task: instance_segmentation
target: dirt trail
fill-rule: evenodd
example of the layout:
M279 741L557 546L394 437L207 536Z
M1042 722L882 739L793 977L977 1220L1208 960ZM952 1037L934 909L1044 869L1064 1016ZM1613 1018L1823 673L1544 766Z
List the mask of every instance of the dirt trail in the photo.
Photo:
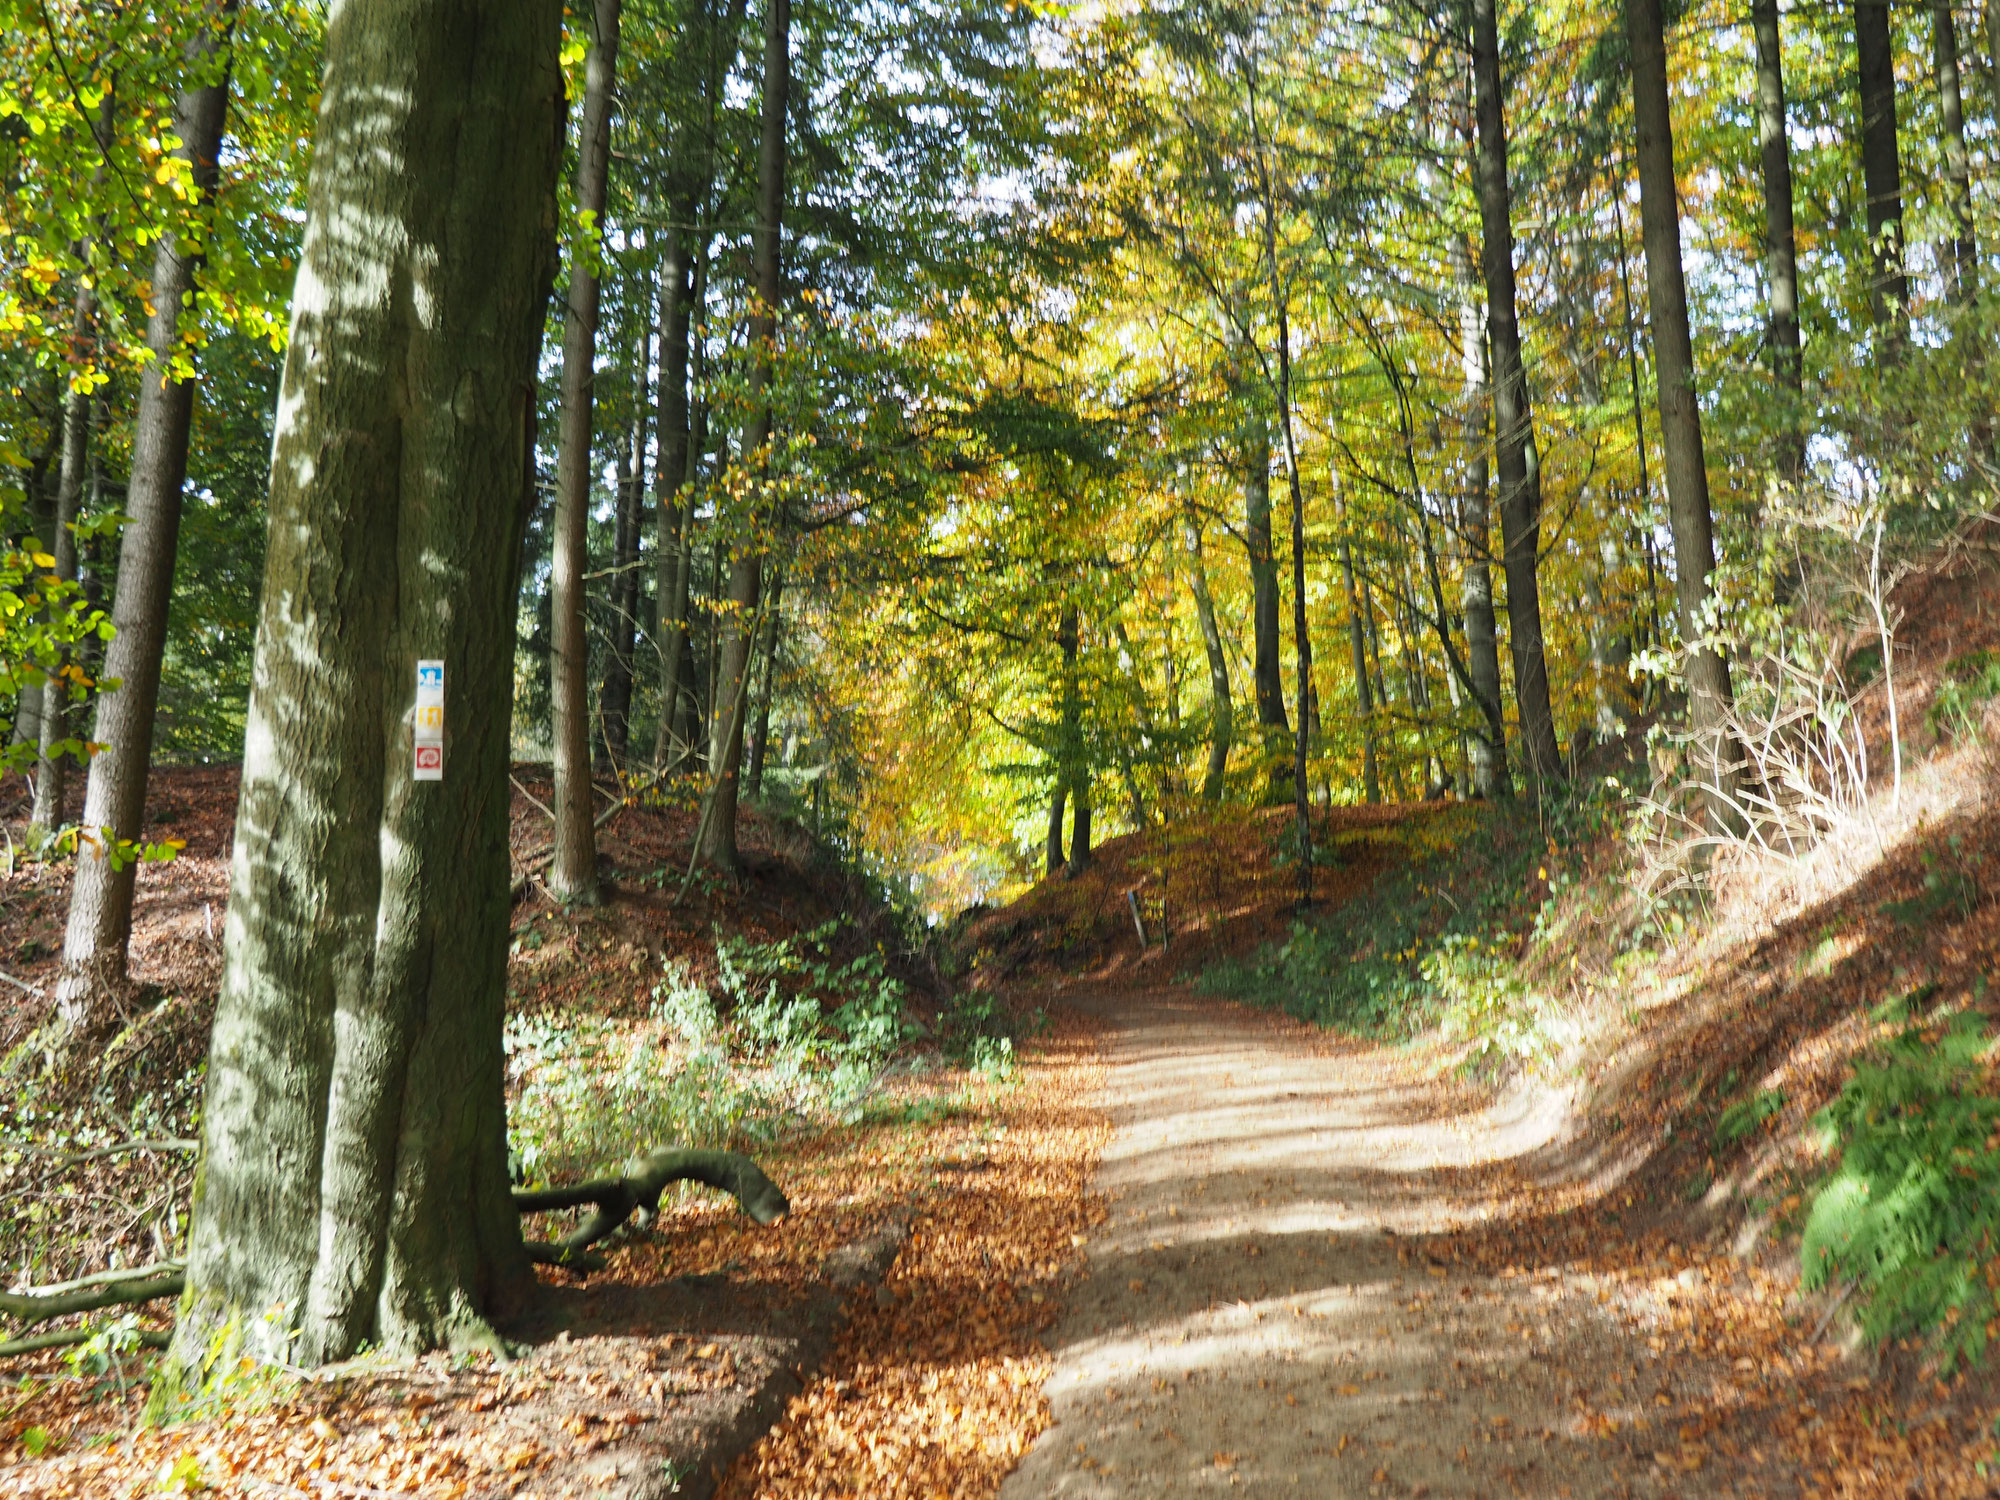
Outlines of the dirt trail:
M1449 1263L1450 1236L1473 1230L1491 1210L1479 1167L1519 1160L1553 1142L1566 1101L1523 1094L1475 1110L1458 1105L1395 1052L1315 1038L1286 1023L1216 1001L1137 995L1088 1003L1107 1020L1108 1102L1118 1131L1099 1172L1111 1213L1051 1340L1057 1367L1049 1388L1055 1421L1002 1489L1003 1500L1172 1495L1596 1496L1719 1493L1712 1470L1689 1489L1652 1458L1677 1387L1719 1376L1680 1360L1669 1370L1592 1279L1557 1269L1536 1276L1492 1277Z

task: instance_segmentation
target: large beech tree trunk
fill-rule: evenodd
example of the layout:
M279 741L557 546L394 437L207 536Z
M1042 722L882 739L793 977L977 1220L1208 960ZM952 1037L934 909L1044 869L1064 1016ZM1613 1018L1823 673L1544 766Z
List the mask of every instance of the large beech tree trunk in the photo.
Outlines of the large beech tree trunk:
M1768 298L1767 337L1774 374L1792 404L1780 442L1779 469L1786 478L1797 478L1804 465L1804 439L1798 405L1802 391L1801 333L1799 319L1793 191L1778 0L1752 0L1761 174L1765 209Z
M1703 776L1712 789L1711 817L1719 822L1730 818L1738 761L1728 723L1732 705L1729 671L1719 652L1699 644L1715 561L1701 419L1694 386L1694 370L1679 226L1679 214L1660 0L1627 0L1626 17L1632 55L1636 161L1641 191L1642 232L1658 381L1658 406L1670 517L1675 546L1677 598L1686 663L1690 715Z
M113 851L141 834L196 388L194 378L175 378L174 362L184 356L179 337L179 313L191 299L203 253L198 239L169 230L156 242L150 287L147 343L153 359L141 373L117 583L112 613L115 630L101 672L120 685L100 698L91 738L97 745L88 776L57 997L59 1016L67 1029L83 1025L97 997L124 984L137 865ZM229 50L236 11L235 0L225 0L187 47L188 83L176 101L173 122L201 204L211 204L219 178L219 156L226 114Z
M596 863L585 586L594 425L594 389L600 286L593 264L601 235L609 160L609 140L622 0L594 0L594 36L587 52L575 191L579 212L591 216L572 253L564 318L564 354L551 579L553 652L552 731L554 758L554 845L549 884L556 894L574 903L595 904L600 898Z
M1468 296L1461 309L1460 332L1464 403L1463 434L1467 452L1465 482L1460 496L1458 529L1464 550L1460 595L1467 645L1467 683L1484 723L1468 736L1467 751L1473 794L1485 798L1510 794L1511 784L1507 768L1496 619L1490 564L1490 532L1486 321L1480 308L1469 253L1459 249Z
M1225 651L1207 578L1199 526L1191 511L1182 524L1189 582L1207 662L1210 690L1209 723L1210 752L1201 791L1204 801L1217 804L1222 798L1234 727L1232 694Z
M1552 713L1543 641L1538 572L1541 496L1539 459L1518 323L1508 162L1495 0L1470 0L1479 195L1498 476L1511 652L1525 769L1536 789L1560 777L1561 762Z
M1898 362L1908 334L1909 293L1903 255L1903 223L1891 15L1887 0L1854 0L1853 8L1859 81L1859 130L1873 271L1869 290L1874 321L1883 338L1882 362Z
M487 1320L531 1285L507 1172L501 1037L508 923L507 777L517 568L531 489L535 366L555 259L553 190L561 152L560 6L552 0L345 0L331 14L304 243L272 456L269 536L226 927L224 969L208 1069L202 1173L195 1197L177 1353L185 1377L224 1330L253 1354L311 1365L350 1355L366 1340L398 1351L490 1341ZM414 671L419 658L444 659L446 748L442 782L413 781Z
M748 396L751 416L742 447L745 460L762 466L768 480L773 418L771 402L778 308L782 297L781 234L785 191L790 72L790 0L767 0L763 91L758 174L758 213L753 229L752 255L756 302L750 322L751 368ZM776 516L766 497L754 500L744 533L736 538L729 570L728 612L722 622L715 731L711 755L714 806L700 852L709 863L728 872L740 868L736 825L745 732L744 689L751 664L753 637L761 597L766 533Z

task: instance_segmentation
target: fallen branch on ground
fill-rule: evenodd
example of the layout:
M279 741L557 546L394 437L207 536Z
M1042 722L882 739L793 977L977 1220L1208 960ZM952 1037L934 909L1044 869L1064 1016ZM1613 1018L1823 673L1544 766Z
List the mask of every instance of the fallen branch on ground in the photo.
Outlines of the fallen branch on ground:
M87 1343L98 1331L88 1327L0 1341L0 1357L28 1354L52 1348L70 1347ZM169 1348L172 1336L170 1330L137 1330L135 1342L140 1347L154 1349Z
M693 1180L732 1193L745 1213L762 1226L773 1223L790 1210L787 1198L750 1158L734 1151L688 1150L660 1147L632 1160L623 1176L597 1179L573 1187L514 1192L514 1204L522 1214L556 1211L589 1205L597 1209L577 1230L555 1242L529 1242L528 1253L535 1261L578 1269L600 1268L601 1259L584 1254L588 1247L606 1238L638 1210L654 1214L662 1191L674 1181Z
M44 1294L0 1292L0 1311L26 1326L59 1317L98 1310L106 1307L180 1296L185 1286L185 1273L180 1270L154 1275L145 1274L153 1267L112 1279L84 1278L82 1283L64 1284L71 1289Z

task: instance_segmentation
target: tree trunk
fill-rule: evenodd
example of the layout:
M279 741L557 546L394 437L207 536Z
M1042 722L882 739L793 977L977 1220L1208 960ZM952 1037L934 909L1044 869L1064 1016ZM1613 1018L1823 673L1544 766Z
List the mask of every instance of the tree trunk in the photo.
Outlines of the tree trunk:
M1074 827L1082 832L1081 846L1073 833L1067 864L1071 875L1083 870L1089 858L1089 767L1087 762L1082 725L1083 708L1080 686L1081 629L1079 611L1074 603L1064 603L1058 617L1057 642L1060 651L1059 712L1056 749L1059 791L1058 806L1052 814L1058 839L1050 846L1053 854L1060 842L1060 798L1065 795L1073 806Z
M1359 594L1356 585L1351 543L1343 539L1341 550L1342 575L1348 608L1350 646L1358 712L1361 723L1363 746L1363 776L1365 801L1372 805L1381 802L1380 778L1374 739L1373 704Z
M767 483L771 477L772 389L778 310L782 297L781 237L785 190L789 86L790 0L767 0L763 91L758 168L758 197L752 249L755 303L750 322L749 424L743 443L743 461L760 466ZM739 699L751 665L752 639L761 593L766 527L775 519L767 495L754 498L745 535L738 537L730 567L729 611L722 621L717 724L711 759L715 801L701 855L715 867L732 872L741 867L735 832L744 736L744 714L731 703Z
M575 194L584 227L570 255L568 294L564 310L564 352L551 581L553 637L552 730L554 757L554 848L549 883L554 894L576 904L595 905L600 899L596 860L590 721L589 657L584 578L587 568L587 526L591 495L595 367L601 285L594 267L602 237L622 0L594 0L594 34L586 55Z
M651 351L651 308L648 290L637 355L633 415L616 514L613 571L609 593L611 608L610 636L599 712L606 755L614 772L623 772L627 759L641 595L639 561L645 490L645 458L647 450Z
M766 760L777 669L777 658L781 621L781 606L785 571L781 568L774 572L766 606L760 654L762 661L756 707L754 737L751 744L747 780L748 793L753 799L761 797L763 776Z
M1540 496L1539 460L1517 316L1510 191L1495 0L1470 0L1483 272L1485 281L1504 563L1508 594L1509 636L1526 774L1538 792L1562 774L1552 713L1543 642L1538 571Z
M112 619L116 632L107 651L102 674L120 684L100 698L91 739L98 745L88 775L62 965L55 995L62 1023L72 1033L86 1021L95 997L124 985L137 866L118 845L137 840L142 831L151 748L177 545L196 383L193 373L176 379L172 363L183 356L179 335L180 309L192 302L201 253L169 229L156 242L149 296L148 347L153 358L141 374L125 509L130 519L123 533ZM189 82L176 101L173 133L183 142L177 154L190 163L199 206L207 213L219 181L219 155L226 114L230 46L236 12L235 0L228 1L186 49Z
M706 121L699 154L700 171L677 198L662 268L662 378L660 400L659 538L656 586L661 707L653 758L656 773L691 760L694 740L688 708L698 693L689 669L693 659L688 616L693 553L690 531L693 480L707 441L707 406L701 391L705 373L702 331L710 254L707 228L698 229L714 187L716 128L724 56L734 65L746 0L731 0L724 28L718 33L704 4L701 21L707 53L703 86Z
M1908 335L1909 291L1903 256L1904 237L1894 72L1893 31L1888 0L1853 0L1859 83L1860 129L1867 217L1873 264L1870 292L1873 319L1883 339L1881 362L1891 365L1899 360Z
M656 483L658 522L656 555L657 645L660 669L659 713L653 756L654 771L666 773L680 750L680 703L687 686L682 671L686 640L691 556L689 545L690 466L689 341L702 281L698 267L690 287L690 232L676 225L668 230L661 272L661 375L658 401L659 455Z
M1191 513L1182 521L1189 581L1208 667L1210 690L1209 727L1210 750L1200 795L1209 803L1219 803L1223 795L1227 763L1233 739L1233 704L1226 656L1207 579L1198 524Z
M65 392L62 415L62 449L50 540L55 575L65 583L74 583L79 575L75 530L86 475L90 432L90 397L72 388ZM61 748L68 737L68 683L61 670L71 664L66 657L57 671L46 678L42 686L34 796L29 821L32 827L53 830L62 823L70 751ZM72 328L73 358L83 362L94 344L96 298L90 286L81 285L74 299Z
M1953 302L1968 306L1977 291L1977 248L1973 225L1970 161L1964 124L1961 71L1957 38L1950 0L1933 0L1934 58L1940 106L1940 132L1948 184L1947 201L1953 227L1948 283Z
M1767 339L1775 375L1789 406L1779 444L1779 471L1783 478L1796 481L1804 469L1804 437L1801 425L1802 368L1792 176L1778 0L1753 0L1752 12L1761 170L1765 212L1768 297Z
M1062 870L1066 862L1064 846L1064 824L1067 790L1059 767L1057 781L1052 793L1047 830L1046 853L1046 874L1052 877Z
M1087 767L1073 792L1071 842L1067 872L1072 877L1080 874L1090 866L1092 851L1092 806L1090 776Z
M1711 515L1700 413L1694 386L1694 370L1679 229L1679 215L1660 0L1627 0L1627 25L1632 54L1636 161L1641 189L1642 234L1657 371L1660 429L1676 564L1677 592L1692 724L1697 738L1697 756L1711 787L1711 817L1721 827L1734 793L1737 759L1727 725L1732 708L1729 669L1718 651L1702 644L1704 610L1710 596L1709 574L1715 569Z
M1312 688L1312 659L1305 587L1305 542L1302 487L1293 422L1289 314L1285 299L1278 297L1279 404L1291 511L1291 546L1297 723L1292 764L1300 907L1311 906L1313 895L1313 858L1307 766ZM1275 247L1267 232L1267 249L1275 294L1277 280Z
M1263 798L1268 803L1282 801L1288 789L1285 773L1290 754L1290 730L1285 706L1281 670L1280 607L1270 510L1271 438L1261 412L1251 419L1245 459L1245 541L1253 592L1253 690L1263 758Z
M1480 309L1471 258L1462 245L1456 248L1468 294L1460 313L1461 358L1465 406L1464 436L1467 452L1466 475L1459 505L1459 531L1464 552L1461 576L1460 603L1465 625L1468 684L1483 722L1467 739L1473 794L1484 799L1512 793L1507 766L1496 623L1490 566L1490 541L1486 321Z
M224 968L207 1076L203 1157L176 1348L183 1377L198 1377L213 1347L309 1366L351 1355L366 1341L397 1351L494 1344L487 1322L533 1286L508 1182L501 1038L508 934L507 771L520 533L530 506L535 367L554 262L554 188L561 150L560 6L541 1L497 8L469 0L345 0L329 23L305 234L271 473L271 519L225 936ZM413 780L414 674L419 659L443 659L448 673L442 781Z

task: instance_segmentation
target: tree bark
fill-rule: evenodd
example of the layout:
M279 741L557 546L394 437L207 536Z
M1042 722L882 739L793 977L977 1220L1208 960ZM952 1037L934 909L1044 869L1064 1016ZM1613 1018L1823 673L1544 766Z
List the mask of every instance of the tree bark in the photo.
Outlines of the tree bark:
M1719 826L1729 818L1737 774L1737 758L1728 725L1733 701L1728 666L1718 651L1702 643L1714 558L1712 523L1700 413L1694 386L1694 369L1679 228L1679 212L1660 0L1627 0L1626 15L1632 56L1636 162L1641 190L1642 232L1658 382L1658 407L1670 517L1675 546L1677 597L1697 758L1710 787L1711 817Z
M1290 729L1284 699L1281 668L1280 605L1270 510L1271 435L1262 413L1251 418L1245 459L1245 541L1253 593L1253 697L1260 731L1265 802L1281 801L1288 788L1284 774L1290 753Z
M1508 593L1509 639L1526 774L1537 791L1561 777L1561 761L1553 721L1543 639L1538 570L1541 497L1539 459L1518 323L1508 163L1495 0L1470 0L1483 273L1485 282L1504 564Z
M1046 874L1052 877L1062 870L1066 862L1064 843L1064 824L1067 790L1059 767L1056 784L1052 792L1047 830L1046 851Z
M1312 659L1305 587L1305 542L1302 487L1293 422L1289 314L1285 299L1278 297L1279 404L1291 511L1291 547L1296 699L1298 729L1293 738L1293 786L1300 908L1311 906L1313 896L1313 858L1307 766L1312 694ZM1267 234L1267 251L1275 293L1277 278L1274 245Z
M586 55L575 192L582 227L570 257L568 293L564 309L564 352L552 566L552 733L554 756L554 854L548 882L555 895L577 904L594 905L601 899L596 864L585 586L592 464L595 369L600 290L595 264L602 238L622 0L593 0L594 33Z
M150 288L147 342L151 360L141 374L125 509L130 518L122 538L112 621L116 632L106 654L102 674L120 685L100 697L91 739L99 745L90 764L56 1001L62 1024L72 1032L84 1024L97 998L124 985L137 866L116 847L141 835L197 379L174 377L174 362L184 357L178 332L181 309L191 303L202 255L200 240L169 229L156 241ZM190 163L200 212L208 212L218 183L236 0L225 0L185 48L189 82L177 99L173 118L181 157Z
M744 461L760 466L767 484L771 475L772 399L778 309L783 296L781 251L790 84L790 0L767 0L763 91L758 168L758 199L752 246L755 304L750 321L751 365L748 398L751 416L743 445ZM745 534L737 539L730 565L729 610L722 622L718 702L740 698L740 686L751 665L752 637L761 594L766 528L775 518L767 495L754 498ZM710 761L715 783L715 809L704 839L702 856L715 867L732 872L740 868L736 824L744 739L743 715L722 711Z
M777 656L781 623L781 606L785 571L781 568L774 572L767 600L760 652L762 663L756 700L755 725L746 780L749 794L753 799L761 797L763 775L766 761L777 666Z
M611 605L610 640L600 698L600 722L606 753L614 772L624 770L627 757L641 593L639 559L645 492L645 458L647 450L651 351L651 309L649 292L636 362L633 416L617 508L610 599Z
M1933 0L1933 48L1940 107L1940 133L1948 184L1947 200L1953 227L1948 283L1952 300L1960 306L1969 305L1978 290L1977 245L1973 227L1970 161L1964 123L1961 70L1956 30L1950 0Z
M1342 576L1348 609L1350 646L1358 712L1362 728L1364 798L1369 805L1379 804L1381 800L1380 778L1374 739L1373 696L1370 682L1360 600L1353 567L1351 543L1343 539L1341 550Z
M1752 12L1761 172L1765 211L1768 299L1767 340L1775 376L1790 406L1779 443L1780 476L1794 481L1803 471L1805 452L1801 419L1802 374L1793 189L1778 0L1753 0Z
M1853 0L1859 83L1859 130L1873 271L1870 286L1872 317L1883 339L1881 363L1898 363L1908 337L1909 291L1903 256L1904 241L1891 14L1887 0Z
M345 0L330 16L304 239L271 468L270 529L225 934L224 968L207 1074L203 1168L189 1235L188 1291L175 1337L182 1379L198 1378L212 1346L308 1366L349 1356L366 1340L393 1350L493 1345L488 1323L532 1286L508 1179L501 1039L508 932L507 778L519 541L530 506L536 363L555 260L555 181L562 145L561 8L550 0ZM443 781L413 780L414 666L431 657L447 663Z
M700 170L677 197L662 272L662 377L659 418L661 437L657 598L661 707L653 755L655 771L665 773L676 760L684 764L693 754L690 706L697 692L690 670L693 658L688 615L693 553L689 527L694 473L707 443L707 406L700 393L705 372L702 330L710 253L705 222L715 176L716 126L724 57L732 64L738 50L745 0L730 0L726 21L719 33L704 6L701 21L706 47L704 98L706 121L699 154Z
M1206 574L1199 526L1191 514L1183 519L1183 536L1189 582L1207 662L1210 688L1209 725L1209 756L1200 796L1209 803L1219 803L1223 795L1228 759L1233 739L1233 704L1226 657Z
M1477 298L1477 285L1469 255L1461 245L1456 248L1468 294L1460 312L1460 336L1465 410L1463 430L1467 453L1465 481L1459 500L1459 532L1464 550L1459 603L1465 620L1468 684L1483 722L1467 738L1473 795L1484 798L1510 795L1511 783L1507 767L1497 631L1490 565L1490 537L1486 323Z
M680 703L686 686L681 669L686 641L691 555L689 547L690 460L689 343L701 280L697 270L690 286L690 232L678 225L669 228L661 272L661 376L658 401L659 457L656 478L658 521L656 555L657 645L660 668L659 712L653 756L654 771L666 773L681 748L679 733Z
M55 575L67 585L77 582L78 558L74 525L79 512L86 474L91 421L89 395L71 388L65 392L62 415L62 445L50 540ZM61 747L69 737L68 716L69 684L62 671L71 664L66 657L42 685L34 795L29 820L31 826L52 831L62 823L70 752ZM72 326L73 360L89 363L95 334L96 297L88 283L79 286L74 300Z

